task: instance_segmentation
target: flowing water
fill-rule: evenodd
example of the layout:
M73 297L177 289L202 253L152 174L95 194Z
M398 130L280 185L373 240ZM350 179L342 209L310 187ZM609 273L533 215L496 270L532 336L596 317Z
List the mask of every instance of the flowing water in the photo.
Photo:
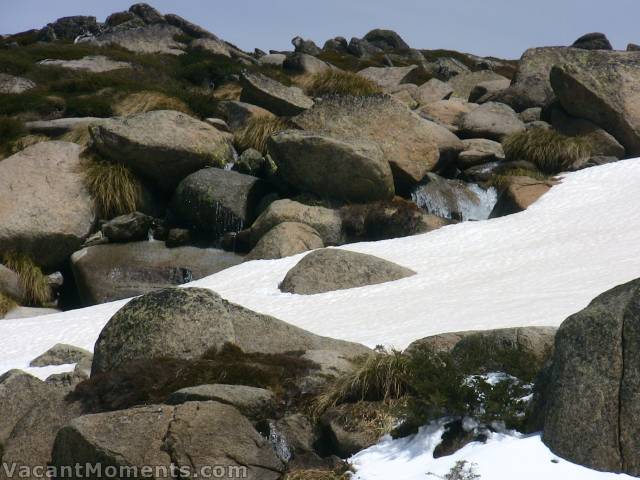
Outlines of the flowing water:
M473 220L483 220L488 218L497 201L497 192L493 187L485 189L476 184L470 184L457 180L446 179L433 174L429 174L429 182L416 188L411 196L413 201L421 208L427 212L445 218L464 221Z

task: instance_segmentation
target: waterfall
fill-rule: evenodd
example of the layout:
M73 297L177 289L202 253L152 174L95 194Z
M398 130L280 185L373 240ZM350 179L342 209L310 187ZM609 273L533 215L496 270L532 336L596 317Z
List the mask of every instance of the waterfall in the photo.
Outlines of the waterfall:
M468 184L459 180L451 180L440 177L434 174L428 174L428 183L418 186L411 195L412 200L422 209L429 213L445 218L464 221L473 220L483 220L488 218L497 201L497 192L493 187L485 189L476 184Z
M284 462L286 463L290 461L292 457L292 454L289 446L284 436L279 431L276 426L275 421L269 419L268 424L269 428L269 432L268 439L275 451L277 456Z

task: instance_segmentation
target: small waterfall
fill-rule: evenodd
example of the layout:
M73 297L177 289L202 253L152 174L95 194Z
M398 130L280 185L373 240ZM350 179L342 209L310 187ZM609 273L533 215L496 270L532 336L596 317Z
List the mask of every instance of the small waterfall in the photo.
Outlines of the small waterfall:
M234 147L231 147L232 151L233 159L232 161L224 165L223 169L227 171L231 171L237 163L239 158L239 157L238 153Z
M244 221L233 213L231 210L225 207L217 201L215 207L213 214L213 227L212 229L216 234L221 235L228 232L232 232L237 233L244 229Z
M421 208L427 212L445 218L464 221L473 220L483 220L488 218L497 200L497 191L492 187L486 190L476 184L468 184L459 180L451 180L440 177L434 174L428 174L428 183L418 186L411 195L413 201Z
M292 453L288 444L282 433L278 430L274 420L268 420L269 431L268 440L271 444L275 450L276 454L284 463L288 463L292 457Z

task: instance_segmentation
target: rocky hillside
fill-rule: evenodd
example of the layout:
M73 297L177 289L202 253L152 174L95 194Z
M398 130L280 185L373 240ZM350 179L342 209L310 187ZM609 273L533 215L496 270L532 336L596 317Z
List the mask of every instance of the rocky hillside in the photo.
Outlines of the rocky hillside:
M292 40L293 51L246 52L183 18L138 3L99 22L93 17L64 17L36 30L0 37L0 320L33 317L135 297L107 321L92 352L60 343L32 361L34 369L75 364L75 371L51 375L43 381L17 369L0 376L0 460L8 464L62 466L102 462L106 467L161 465L177 478L214 465L223 478L287 479L348 478L347 458L375 444L384 432L403 439L433 421L441 430L431 456L447 456L472 443L512 430L528 433L544 430L543 440L557 455L590 468L640 475L633 457L635 397L633 379L637 281L604 295L560 328L537 327L449 333L416 341L402 353L316 335L228 300L206 288L174 288L247 262L285 258L304 253L284 274L276 294L300 298L373 285L399 285L424 272L369 254L330 247L425 234L461 222L481 222L522 212L563 180L560 175L640 156L639 50L631 44L627 51L614 51L603 33L586 34L569 47L531 48L517 62L450 51L412 49L396 32L377 29L360 38L328 40L322 48L298 36ZM255 263L246 263L242 271L266 276ZM616 403L615 415L588 423ZM457 474L474 475L463 464ZM602 389L597 401L586 397Z

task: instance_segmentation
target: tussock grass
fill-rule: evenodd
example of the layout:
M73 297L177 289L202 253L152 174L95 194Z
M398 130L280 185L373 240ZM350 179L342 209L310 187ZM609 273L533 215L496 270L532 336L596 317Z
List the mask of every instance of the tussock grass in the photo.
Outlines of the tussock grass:
M532 162L543 172L552 174L561 172L576 161L588 157L592 154L592 149L588 141L580 137L568 137L550 129L531 129L531 130L515 133L505 139L503 146L507 160L526 160Z
M514 168L512 169L508 169L501 172L490 178L488 184L499 190L501 190L509 186L512 177L527 177L542 181L546 181L552 178L550 176L538 171L529 170L524 168Z
M142 185L133 172L124 165L107 161L93 155L85 157L82 169L87 187L95 202L97 211L102 218L107 219L136 211L142 196Z
M301 357L301 352L282 354L245 353L235 345L227 344L219 349L212 349L199 358L190 360L173 358L157 358L133 361L113 370L92 375L90 379L79 384L69 399L81 401L87 412L94 413L125 409L137 405L163 403L171 393L183 388L207 384L216 384L243 385L269 389L278 396L296 395L295 388L296 380L319 368L317 364Z
M234 135L234 143L240 152L244 151L250 148L257 150L264 154L267 154L267 141L273 135L279 132L292 128L288 121L277 117L260 116L255 117L248 121L244 128L238 131Z
M316 97L320 97L330 95L336 95L367 96L382 93L381 88L372 81L358 74L353 72L330 69L311 76L306 83L306 89L308 94Z
M293 472L287 473L284 478L284 480L347 480L351 478L350 474L346 472L319 470L299 470Z
M377 353L361 358L353 371L337 378L326 386L325 390L315 398L312 407L312 414L317 417L329 408L342 403L364 401L387 401L400 398L406 393L409 362L407 357L400 352L394 351Z
M17 304L14 300L0 292L0 319L4 317L8 312L14 308Z
M92 141L89 131L89 124L82 124L75 127L70 131L60 137L60 140L75 143L81 146L86 147L90 145Z
M51 289L47 278L44 274L39 266L26 254L13 251L3 253L2 259L2 263L8 268L18 274L20 283L25 293L25 299L28 304L32 306L41 306L46 304L51 301Z
M182 100L172 97L160 92L148 91L144 91L131 94L125 97L114 105L113 110L116 115L125 116L140 113L144 113L156 110L173 110L182 112L186 114L193 115L188 106Z

